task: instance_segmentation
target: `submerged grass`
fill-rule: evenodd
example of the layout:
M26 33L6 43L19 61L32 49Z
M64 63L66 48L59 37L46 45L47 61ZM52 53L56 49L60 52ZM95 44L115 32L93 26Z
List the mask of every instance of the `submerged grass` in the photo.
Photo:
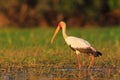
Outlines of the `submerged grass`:
M12 29L6 28L0 30L0 66L1 68L14 67L20 67L18 68L27 67L37 67L44 66L49 67L48 69L52 67L57 68L76 68L77 64L76 55L65 43L62 37L61 31L59 34L58 34L53 44L50 43L50 40L54 32L54 29L49 28L45 28L27 29ZM94 48L95 46L95 48L103 53L103 56L95 59L94 67L116 67L120 68L120 44L120 27L115 27L117 28L92 28L88 29L82 28L76 28L74 29L70 28L67 30L67 34L83 38L91 43ZM83 63L83 67L87 65L89 60L88 59L86 55L81 54L81 62Z

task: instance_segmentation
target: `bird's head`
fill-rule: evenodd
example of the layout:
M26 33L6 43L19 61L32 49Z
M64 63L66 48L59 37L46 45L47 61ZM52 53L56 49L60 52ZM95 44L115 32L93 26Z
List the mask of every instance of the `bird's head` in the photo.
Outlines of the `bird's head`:
M52 37L51 42L52 44L56 36L60 30L61 29L67 24L64 23L66 22L60 21L55 31L53 36Z
M60 21L58 25L58 26L61 30L65 25L66 27L66 23L62 21Z

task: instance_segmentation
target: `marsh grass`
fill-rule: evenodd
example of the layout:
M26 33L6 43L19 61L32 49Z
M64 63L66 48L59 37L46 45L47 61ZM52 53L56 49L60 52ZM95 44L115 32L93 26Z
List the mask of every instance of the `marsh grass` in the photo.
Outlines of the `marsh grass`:
M2 68L10 66L21 67L21 68L26 66L27 67L49 66L51 69L51 67L58 68L76 68L77 64L76 55L65 43L62 37L61 31L59 34L58 34L53 44L50 43L50 40L54 32L54 29L48 28L44 28L26 29L19 29L5 28L0 30L0 67ZM95 48L103 53L102 57L96 58L93 66L96 67L120 67L120 43L120 28L118 27L114 28L92 28L88 29L82 28L73 28L75 29L69 28L68 27L67 34L83 38L91 43L94 48L95 46ZM87 65L89 60L86 55L81 54L81 62L82 62L84 67Z
M2 63L3 60L3 63L8 62L14 62L14 61L19 64L19 63L24 65L24 63L33 63L38 64L39 62L48 63L46 62L53 63L60 63L68 61L69 62L76 63L76 59L75 61L76 56L69 48L65 43L62 37L61 31L59 34L58 34L53 44L50 43L50 40L53 34L54 30L54 29L49 28L45 28L39 29L40 28L34 29L12 29L6 28L0 30L0 62ZM85 39L91 43L94 48L95 46L95 48L103 53L103 56L98 58L96 58L95 65L105 64L106 63L109 65L116 65L120 63L119 60L118 62L120 55L119 56L120 49L119 51L120 43L120 28L101 28L83 29L84 28L73 29L69 28L67 31L67 34L75 36L84 38ZM84 62L86 58L85 57L87 56L82 55L83 63Z

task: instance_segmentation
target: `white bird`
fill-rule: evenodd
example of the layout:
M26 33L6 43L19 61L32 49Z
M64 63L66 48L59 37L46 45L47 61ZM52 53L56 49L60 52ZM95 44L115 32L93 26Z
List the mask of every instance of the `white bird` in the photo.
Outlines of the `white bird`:
M80 69L82 65L81 66L80 59L80 53L84 53L89 55L90 59L90 62L88 68L89 69L92 65L94 61L94 57L97 57L102 55L102 53L94 49L90 44L90 43L85 40L84 39L71 36L68 36L66 33L66 23L62 21L60 22L59 22L58 26L51 40L51 43L53 43L55 37L61 28L62 30L63 37L65 41L70 48L76 52L77 56L78 64L78 68Z

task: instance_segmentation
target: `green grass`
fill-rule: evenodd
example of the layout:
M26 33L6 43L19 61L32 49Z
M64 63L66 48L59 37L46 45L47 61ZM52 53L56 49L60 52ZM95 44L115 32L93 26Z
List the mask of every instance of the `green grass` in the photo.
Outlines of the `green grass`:
M91 43L93 47L102 52L103 54L101 57L95 58L95 61L92 67L92 69L101 69L99 70L93 70L92 73L88 72L85 70L81 71L73 70L63 71L59 71L59 69L76 69L77 65L77 63L76 54L66 45L60 31L52 45L50 42L50 40L55 30L56 29L50 28L37 28L27 29L1 28L0 31L0 68L1 74L10 74L11 77L17 77L14 75L19 75L19 70L20 71L26 72L25 74L29 75L30 79L35 80L39 77L44 76L49 78L49 75L52 75L56 80L69 79L82 79L80 80L87 79L89 75L92 78L97 79L101 79L110 80L108 79L115 80L119 80L120 72L120 27L115 27L117 28L73 28L75 29L69 28L67 30L67 34L70 35L83 38ZM83 65L83 68L86 69L89 59L87 55L81 54L81 61ZM20 75L23 74L25 73L20 73ZM61 78L60 76L65 76ZM1 75L0 75L1 78L3 76ZM33 75L35 76L31 76L31 74Z
M77 62L76 55L65 43L62 36L61 31L57 36L53 44L50 43L50 40L53 34L55 29L49 28L22 29L4 28L0 30L0 67L14 66L23 67L25 66L30 67L34 67L43 65L47 66L56 67L69 67L76 68ZM70 35L83 38L91 43L94 48L95 46L95 48L103 53L103 56L95 59L94 67L119 67L120 63L120 27L116 27L116 28L74 28L75 29L69 28L67 30L67 34ZM83 64L83 66L87 66L89 60L88 59L86 55L81 54L81 61Z

